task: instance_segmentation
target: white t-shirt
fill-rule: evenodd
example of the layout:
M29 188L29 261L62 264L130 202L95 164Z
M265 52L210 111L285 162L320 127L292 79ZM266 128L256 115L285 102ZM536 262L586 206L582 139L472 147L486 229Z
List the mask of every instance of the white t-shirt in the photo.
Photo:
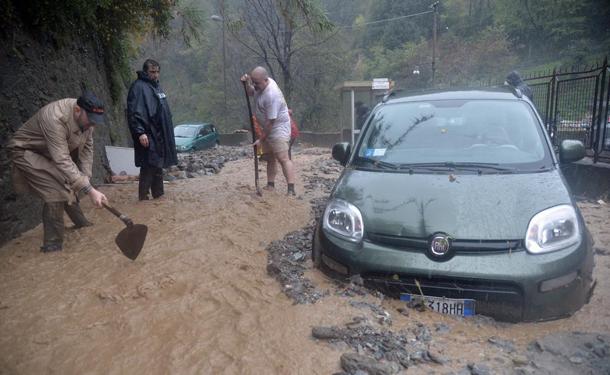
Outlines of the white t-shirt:
M263 118L264 123L262 124L263 128L268 120L275 120L272 127L271 132L268 136L268 139L281 140L289 140L291 132L290 119L286 102L282 93L277 84L272 78L268 78L268 86L260 93L255 91L255 99L257 110Z

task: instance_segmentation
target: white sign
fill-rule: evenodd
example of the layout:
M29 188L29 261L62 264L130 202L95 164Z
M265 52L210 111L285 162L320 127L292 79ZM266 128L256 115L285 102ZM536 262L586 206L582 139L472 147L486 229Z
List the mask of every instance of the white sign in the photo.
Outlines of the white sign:
M115 174L120 175L122 171L129 175L139 175L139 167L135 167L134 156L134 149L132 148L121 147L111 146L105 146L106 154L111 169Z
M388 78L374 78L372 82L372 89L375 90L388 90L390 87L390 83Z

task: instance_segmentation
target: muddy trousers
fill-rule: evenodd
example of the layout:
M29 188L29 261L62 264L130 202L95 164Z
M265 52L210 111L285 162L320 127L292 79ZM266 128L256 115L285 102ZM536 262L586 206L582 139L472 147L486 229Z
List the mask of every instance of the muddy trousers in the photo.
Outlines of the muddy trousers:
M150 166L143 166L140 168L139 183L139 200L149 200L148 194L150 190L153 198L157 198L161 197L164 193L163 180L163 170L164 169Z
M63 242L64 228L63 212L65 211L75 225L75 229L92 225L85 217L78 203L70 205L66 202L51 202L49 203L44 203L42 216L44 236L41 251L45 252L58 251L62 249Z

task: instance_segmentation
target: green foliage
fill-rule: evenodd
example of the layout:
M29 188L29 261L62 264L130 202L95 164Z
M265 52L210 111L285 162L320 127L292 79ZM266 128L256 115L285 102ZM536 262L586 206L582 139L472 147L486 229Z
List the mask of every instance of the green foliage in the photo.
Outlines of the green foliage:
M364 34L360 45L365 48L376 45L379 45L389 49L393 49L400 48L404 43L418 41L423 37L428 37L431 32L431 27L432 13L420 15L377 24L372 24L367 27ZM430 11L431 0L414 0L410 1L396 0L383 0L374 2L371 4L367 21L372 22L392 18L411 15Z
M608 51L604 48L610 40L610 2L602 0L521 0L514 2L495 1L496 11L495 22L502 25L508 34L513 45L520 54L527 58L557 58L574 63L584 63L593 56L596 60Z
M0 27L6 32L13 24L20 22L34 34L50 37L59 45L68 42L74 34L88 36L100 43L102 48L113 100L118 100L125 83L130 77L128 60L133 51L128 38L129 34L138 34L150 32L161 37L167 37L171 29L170 24L174 17L174 10L178 8L177 14L184 22L183 33L184 37L197 36L198 19L190 8L179 9L177 5L177 0L0 0L0 9L2 13L0 20L4 21Z

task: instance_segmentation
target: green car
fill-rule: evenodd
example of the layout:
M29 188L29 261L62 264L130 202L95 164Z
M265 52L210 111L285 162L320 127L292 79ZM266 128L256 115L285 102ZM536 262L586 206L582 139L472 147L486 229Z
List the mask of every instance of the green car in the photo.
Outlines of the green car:
M466 316L478 313L506 321L532 321L553 319L570 315L588 302L592 289L593 252L591 236L562 175L559 165L581 159L586 154L581 141L563 140L556 156L542 121L533 104L516 89L506 86L486 89L433 92L401 97L387 97L369 114L356 145L341 142L333 147L332 154L345 168L337 182L315 231L312 247L313 265L347 275L360 275L364 281L406 301L416 300L441 313Z
M174 128L174 132L176 148L177 152L187 152L216 147L219 143L219 136L216 127L212 124L204 123L202 124L185 124L179 125Z

